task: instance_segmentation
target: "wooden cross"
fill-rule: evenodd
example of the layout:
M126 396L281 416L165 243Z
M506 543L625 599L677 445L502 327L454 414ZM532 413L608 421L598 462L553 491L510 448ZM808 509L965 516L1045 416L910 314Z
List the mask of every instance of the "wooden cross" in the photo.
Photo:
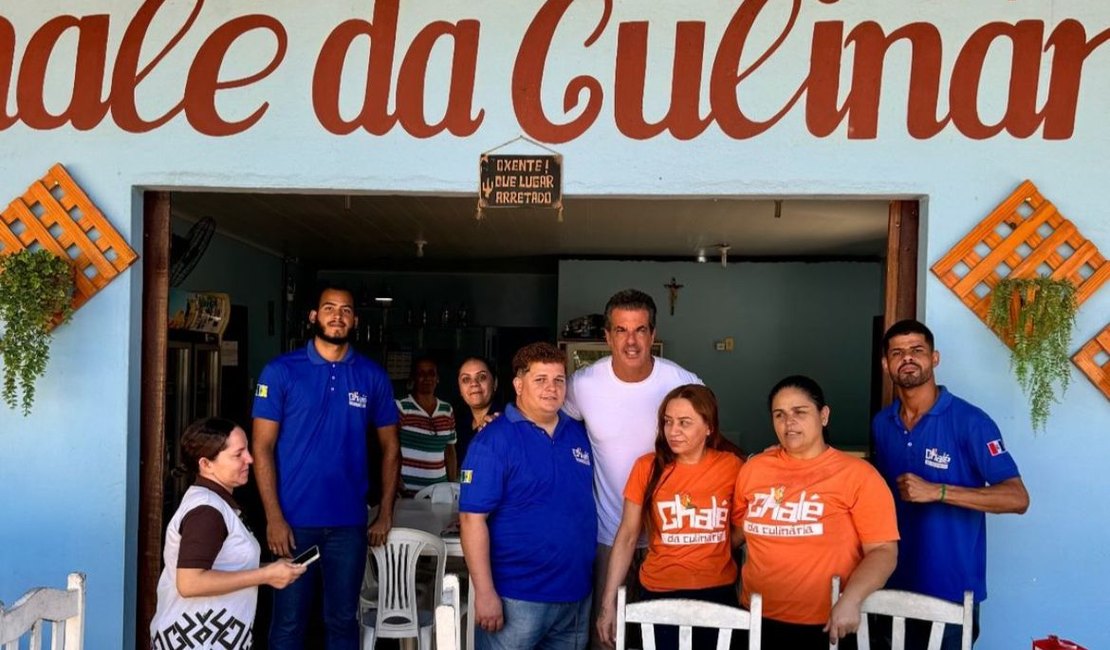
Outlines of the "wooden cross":
M678 296L678 291L685 286L677 283L675 278L672 276L670 283L662 285L669 291L670 315L674 316L675 311L675 306Z

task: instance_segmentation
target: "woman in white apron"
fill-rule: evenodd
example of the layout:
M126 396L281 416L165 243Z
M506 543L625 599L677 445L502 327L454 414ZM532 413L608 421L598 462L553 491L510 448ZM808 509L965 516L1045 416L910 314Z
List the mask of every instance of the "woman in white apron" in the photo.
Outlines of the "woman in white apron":
M283 559L260 567L260 546L240 518L240 509L232 496L232 491L247 482L252 461L244 431L233 422L220 418L205 418L190 425L183 434L181 444L186 469L196 476L196 481L186 492L179 507L167 526L163 569L157 588L157 609L151 624L151 647L156 650L187 647L194 649L213 648L243 650L251 647L258 586L265 584L281 590L305 572L304 566Z

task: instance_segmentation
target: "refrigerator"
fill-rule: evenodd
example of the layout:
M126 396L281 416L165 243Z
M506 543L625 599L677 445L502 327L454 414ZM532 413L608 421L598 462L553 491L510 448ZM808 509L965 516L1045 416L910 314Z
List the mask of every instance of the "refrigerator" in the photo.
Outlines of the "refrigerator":
M168 347L166 370L164 465L163 521L169 521L190 484L189 477L177 469L183 465L180 449L181 436L187 426L198 418L220 415L221 359L219 342L209 335L200 335L172 332Z

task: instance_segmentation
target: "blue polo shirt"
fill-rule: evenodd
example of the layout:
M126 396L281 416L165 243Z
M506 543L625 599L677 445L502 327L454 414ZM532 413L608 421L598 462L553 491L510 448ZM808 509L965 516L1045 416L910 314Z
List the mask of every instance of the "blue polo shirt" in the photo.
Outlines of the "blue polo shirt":
M507 405L503 416L490 423L471 442L461 470L460 512L488 514L491 569L495 588L500 596L534 602L563 603L582 600L591 593L593 563L596 550L597 521L592 486L592 453L584 425L560 412L553 437L524 417L514 405Z
M900 402L896 401L876 415L872 423L877 467L890 486L895 498L900 534L898 565L886 586L925 594L956 602L962 601L964 590L973 590L976 602L986 599L986 518L984 513L939 502L919 504L902 501L895 481L900 474L911 472L930 482L966 487L982 487L1020 476L1014 460L1006 449L999 428L984 411L950 393L941 385L937 401L911 431L907 431L900 418Z
M398 417L388 376L377 364L350 349L341 361L332 362L321 357L311 339L306 347L280 356L263 368L256 390L252 417L276 421L280 426L275 455L278 481L278 497L286 521L293 527L330 527L365 525L367 521L366 495L369 485L366 435L376 428L396 424Z

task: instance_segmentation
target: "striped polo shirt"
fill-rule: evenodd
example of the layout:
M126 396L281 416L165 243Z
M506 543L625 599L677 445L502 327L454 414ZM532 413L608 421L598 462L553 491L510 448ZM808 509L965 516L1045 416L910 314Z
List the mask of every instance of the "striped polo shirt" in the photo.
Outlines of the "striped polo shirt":
M452 408L449 403L438 399L433 413L429 414L417 402L413 395L396 401L399 413L399 427L402 462L401 477L404 494L410 496L427 485L447 481L445 448L456 443L455 421Z

